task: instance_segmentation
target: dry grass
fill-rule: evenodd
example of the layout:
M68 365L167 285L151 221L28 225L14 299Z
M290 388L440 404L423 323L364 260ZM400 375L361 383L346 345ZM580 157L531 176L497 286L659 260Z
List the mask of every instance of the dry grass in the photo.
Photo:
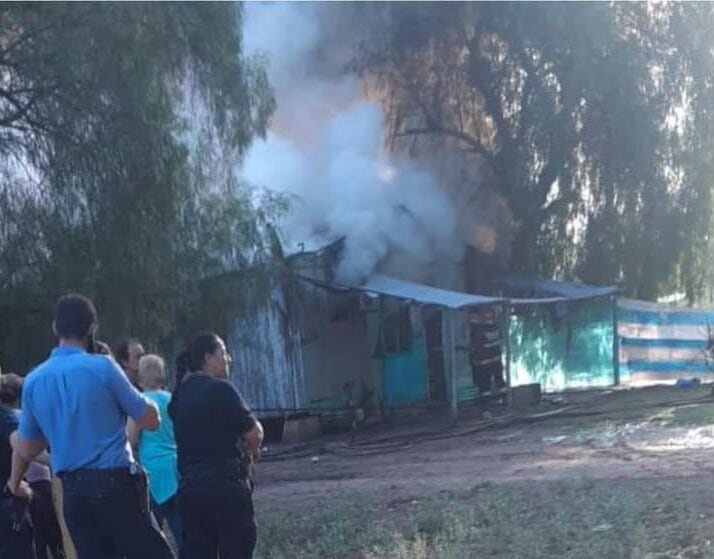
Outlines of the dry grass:
M457 495L443 494L432 498L387 504L352 499L349 495L343 495L322 506L309 505L300 513L264 512L259 515L259 534L258 559L350 558L355 559L461 559L472 558L544 559L559 558L586 559L619 558L648 559L714 557L714 548L707 539L700 515L694 513L686 496L677 492L676 485L658 485L654 482L624 481L586 481L540 482L480 486Z

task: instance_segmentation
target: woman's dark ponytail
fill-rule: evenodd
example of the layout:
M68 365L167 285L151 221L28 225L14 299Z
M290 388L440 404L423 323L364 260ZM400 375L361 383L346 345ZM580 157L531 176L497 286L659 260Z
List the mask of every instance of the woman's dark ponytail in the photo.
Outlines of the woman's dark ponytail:
M168 407L168 411L171 418L174 419L174 407L177 402L180 388L187 374L191 372L190 361L190 354L187 348L180 353L175 360L175 374L171 400Z
M185 350L178 355L175 360L175 375L171 401L168 409L170 417L174 419L175 404L178 402L180 388L187 374L193 372L199 371L203 368L206 355L214 353L219 346L219 338L216 333L208 332L199 334L195 337Z

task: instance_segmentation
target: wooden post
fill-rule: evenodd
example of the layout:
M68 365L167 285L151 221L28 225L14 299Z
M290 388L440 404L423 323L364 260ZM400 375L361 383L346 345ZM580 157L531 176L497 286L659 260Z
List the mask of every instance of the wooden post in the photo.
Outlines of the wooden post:
M425 365L426 385L426 401L427 403L431 401L431 389L429 361L429 351L426 327L425 309L422 305L420 308L419 316L421 327L420 335L424 344L424 352L423 357Z
M506 300L503 304L502 311L502 319L501 323L503 344L505 356L505 368L507 388L507 403L510 407L512 403L511 361L510 325L510 301Z
M618 321L617 294L613 294L611 297L612 303L613 329L613 381L615 386L620 385L619 353L619 344Z
M443 329L442 338L444 341L444 359L449 382L449 390L450 410L453 421L456 421L458 417L458 396L456 366L456 342L455 311L450 309L445 308L442 312L442 321Z

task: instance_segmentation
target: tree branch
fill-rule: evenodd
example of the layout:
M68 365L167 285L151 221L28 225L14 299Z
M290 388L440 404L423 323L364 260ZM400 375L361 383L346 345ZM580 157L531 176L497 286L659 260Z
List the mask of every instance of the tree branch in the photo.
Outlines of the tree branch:
M469 134L460 130L456 130L445 126L442 122L434 117L425 103L418 93L416 87L412 86L407 88L412 97L419 107L425 120L425 127L416 127L396 132L394 136L403 137L436 134L457 139L468 145L471 151L490 158L492 155L488 150L484 148L480 141Z
M487 157L493 156L479 142L469 135L463 132L446 128L440 125L433 124L429 126L418 128L410 128L396 133L396 136L403 137L435 134L455 138L465 143L469 146L469 150Z
M52 28L55 24L53 22L46 25L33 30L31 30L26 33L17 40L10 44L6 47L0 51L0 60L4 59L5 56L20 46L24 43L36 37L40 34Z
M5 127L10 125L26 116L29 111L36 102L39 97L36 95L31 98L26 104L22 105L16 100L10 97L4 97L0 92L0 97L4 98L14 106L16 107L16 110L12 113L0 119L0 127Z

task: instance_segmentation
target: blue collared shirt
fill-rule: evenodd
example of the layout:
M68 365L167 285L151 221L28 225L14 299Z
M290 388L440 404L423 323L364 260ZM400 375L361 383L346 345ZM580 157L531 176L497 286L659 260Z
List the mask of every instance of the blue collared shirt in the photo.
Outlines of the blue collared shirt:
M56 347L48 359L30 373L24 383L22 393L22 410L18 435L25 440L44 440L49 444L52 467L55 473L72 471L83 468L104 469L129 466L133 461L125 430L127 415L137 421L146 414L148 402L131 384L114 360L102 355L91 355L77 347Z

